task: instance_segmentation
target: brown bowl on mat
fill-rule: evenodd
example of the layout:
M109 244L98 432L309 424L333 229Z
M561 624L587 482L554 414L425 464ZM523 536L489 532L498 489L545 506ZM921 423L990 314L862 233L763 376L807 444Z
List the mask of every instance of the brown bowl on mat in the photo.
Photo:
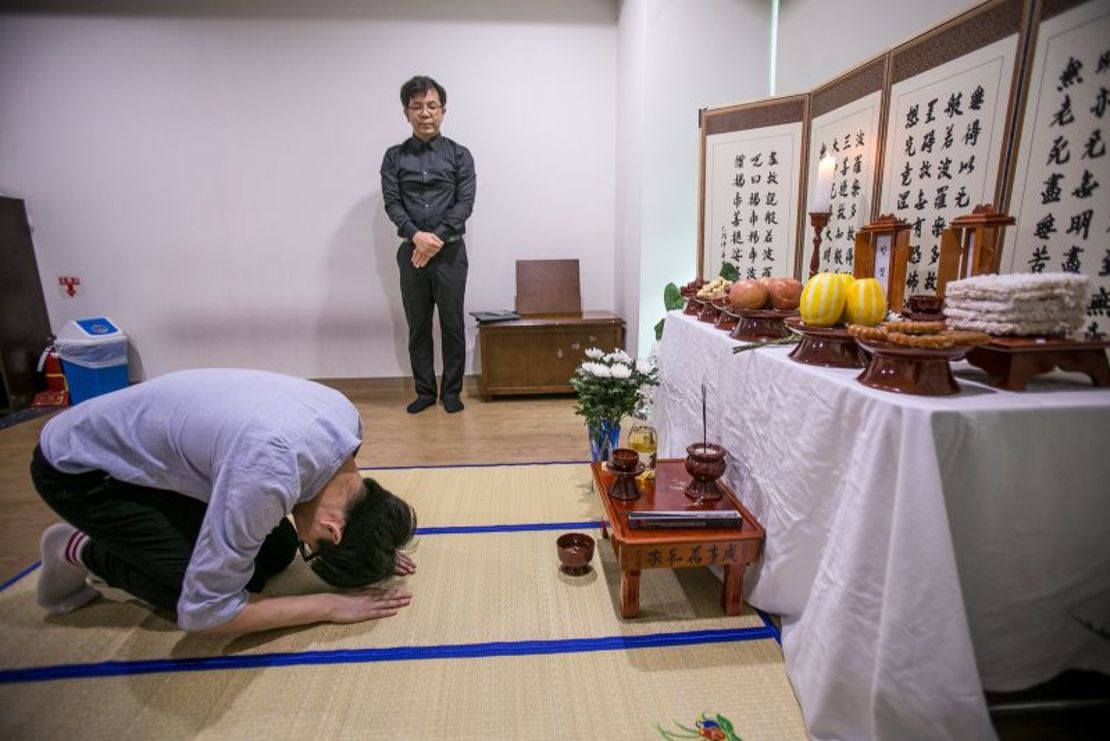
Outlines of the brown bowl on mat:
M594 551L595 543L593 538L583 533L572 532L564 534L558 537L556 543L562 571L567 574L575 576L587 573L590 569L590 564Z

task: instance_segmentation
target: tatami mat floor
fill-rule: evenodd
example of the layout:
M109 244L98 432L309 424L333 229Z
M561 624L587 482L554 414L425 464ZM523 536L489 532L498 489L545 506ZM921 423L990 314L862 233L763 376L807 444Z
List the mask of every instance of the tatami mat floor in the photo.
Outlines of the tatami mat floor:
M289 738L307 735L343 738L455 737L460 738L647 738L682 737L704 717L729 725L744 739L806 737L801 717L784 669L776 631L764 616L749 610L733 618L720 613L720 580L707 569L645 572L639 619L622 621L617 610L619 573L610 548L600 538L591 573L574 579L559 572L553 540L566 529L597 530L600 512L584 462L557 464L376 469L370 473L414 504L420 516L417 574L405 580L415 602L394 618L355 625L324 625L239 638L180 634L167 615L153 614L124 594L109 589L95 604L67 616L46 619L33 603L34 570L0 591L0 737L11 738L257 738ZM266 589L293 594L320 586L299 561Z

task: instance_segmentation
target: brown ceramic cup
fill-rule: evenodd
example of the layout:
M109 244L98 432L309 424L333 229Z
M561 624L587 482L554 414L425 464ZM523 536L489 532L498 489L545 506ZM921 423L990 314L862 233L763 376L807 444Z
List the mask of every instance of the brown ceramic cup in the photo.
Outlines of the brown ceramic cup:
M617 448L611 451L610 465L613 470L622 473L630 473L636 470L639 460L639 453L633 449L627 448Z
M581 575L589 571L595 545L594 539L587 534L573 532L564 534L557 538L556 544L562 570L569 575Z

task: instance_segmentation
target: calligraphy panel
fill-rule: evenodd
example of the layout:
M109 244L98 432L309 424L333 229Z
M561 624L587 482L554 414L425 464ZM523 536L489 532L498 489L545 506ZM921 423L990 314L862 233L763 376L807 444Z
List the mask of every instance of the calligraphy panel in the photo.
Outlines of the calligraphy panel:
M951 218L971 213L976 204L995 203L996 185L1004 151L1007 118L1019 36L1015 33L892 85L889 105L880 212L893 214L912 225L906 283L906 295L935 292L941 235Z
M1012 209L1018 223L1007 232L1002 269L1011 272L1068 272L1088 275L1092 282L1092 296L1087 308L1087 335L1110 331L1110 195L1110 157L1106 156L1110 128L1105 126L1110 88L1110 4L1096 0L1072 8L1040 22L1031 67L1025 113L1016 161Z
M736 268L741 278L793 275L795 270L800 165L803 123L788 123L709 135L705 137L704 201L702 247L702 276L717 276L726 262Z
M808 156L809 183L816 182L819 160L829 154L837 160L833 178L829 221L822 236L819 272L852 272L855 232L870 221L878 155L878 141L881 112L882 90L876 91L812 120ZM812 253L814 230L807 217L803 242L803 275L808 269Z

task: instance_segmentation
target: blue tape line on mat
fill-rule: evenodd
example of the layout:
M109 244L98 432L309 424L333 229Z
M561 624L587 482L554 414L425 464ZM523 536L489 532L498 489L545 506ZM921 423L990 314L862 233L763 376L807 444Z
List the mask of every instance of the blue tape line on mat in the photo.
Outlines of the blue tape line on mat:
M541 531L591 529L599 529L605 523L602 521L581 521L573 522L528 523L499 525L451 526L417 528L416 535L460 534L502 532Z
M531 523L502 525L450 526L417 528L416 535L443 535L508 532L598 529L604 525L605 521L578 521L574 522ZM40 566L42 562L37 562L19 573L0 586L0 592L16 583Z
M0 671L0 684L94 677L123 676L143 674L261 668L281 666L314 665L446 659L484 658L498 656L521 656L640 649L749 641L774 638L774 632L762 627L757 628L694 631L631 636L611 636L598 638L546 640L340 650L190 658L61 665Z
M777 643L782 644L781 633L779 630L774 624L769 614L753 606L753 607L762 620L766 628L773 632L773 636Z
M394 466L361 466L357 468L361 472L379 470L433 469L456 468L516 467L523 466L541 466L556 465L589 464L588 460L557 460L555 461L536 461L513 463L482 463L460 464L437 464Z
M0 585L0 593L14 584L33 571L41 565L41 561L33 564L23 570L7 581Z

